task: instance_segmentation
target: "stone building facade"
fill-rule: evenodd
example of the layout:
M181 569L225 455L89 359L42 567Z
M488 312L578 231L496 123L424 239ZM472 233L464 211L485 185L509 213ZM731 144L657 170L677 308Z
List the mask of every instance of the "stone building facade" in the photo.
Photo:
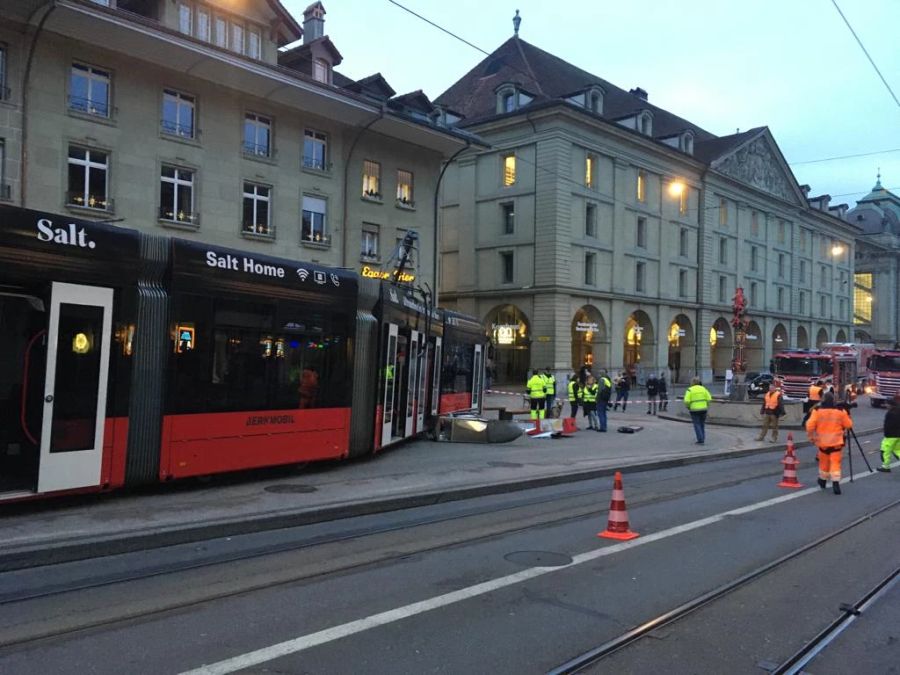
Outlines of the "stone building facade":
M613 371L628 370L641 382L649 371L667 370L670 378L683 383L696 373L706 381L723 376L732 356L731 303L738 285L749 299L748 370L765 371L773 354L787 347L813 347L827 341L852 339L851 285L856 227L842 218L845 207L830 207L824 198L808 198L808 188L798 185L769 130L765 126L721 138L650 103L644 89L624 90L529 44L516 35L497 49L434 101L493 147L466 151L449 168L441 191L441 301L482 318L492 333L495 381L521 384L528 367L550 367L564 375L586 362Z
M399 97L379 73L355 82L336 71L343 57L325 33L325 9L319 1L307 7L302 28L277 0L60 0L56 2L0 0L0 199L29 208L74 215L289 258L377 273L393 268L404 233L415 229L419 238L410 264L419 281L433 285L434 196L443 159L468 144L470 135L444 127L433 106L419 92Z

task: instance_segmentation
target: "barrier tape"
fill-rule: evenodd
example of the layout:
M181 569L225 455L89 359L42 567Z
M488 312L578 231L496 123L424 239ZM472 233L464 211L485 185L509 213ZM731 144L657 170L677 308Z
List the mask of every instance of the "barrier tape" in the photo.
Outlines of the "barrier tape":
M675 399L671 398L648 400L630 398L626 401L628 405L637 404L648 404L655 401L658 404L664 401L669 401L678 400L677 396ZM485 389L484 392L488 394L495 394L521 396L525 399L529 399L528 395L522 392L505 391L489 389ZM556 401L566 404L570 403L567 398L566 400L556 396ZM615 405L615 399L611 399L610 405ZM582 407L583 403L582 402L578 402L579 407Z

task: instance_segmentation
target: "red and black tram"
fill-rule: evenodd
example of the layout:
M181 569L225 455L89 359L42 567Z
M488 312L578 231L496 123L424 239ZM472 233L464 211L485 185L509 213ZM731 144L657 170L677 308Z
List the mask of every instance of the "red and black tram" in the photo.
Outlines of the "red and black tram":
M351 272L11 207L0 207L0 480L0 502L77 491L93 491L252 468L364 455L433 428L437 414L479 411L484 331L470 318L428 307L428 298L407 287L359 278ZM478 373L461 378L458 364L465 362ZM455 372L452 383L443 380L445 372ZM460 397L445 406L446 397Z

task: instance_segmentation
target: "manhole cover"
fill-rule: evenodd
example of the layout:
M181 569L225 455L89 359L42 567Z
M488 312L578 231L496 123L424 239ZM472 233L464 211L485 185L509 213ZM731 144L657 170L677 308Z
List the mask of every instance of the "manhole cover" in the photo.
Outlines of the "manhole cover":
M317 491L316 487L306 485L290 484L279 484L265 487L264 490L273 493L291 494L304 493L312 493Z
M570 556L553 552L537 551L522 551L508 554L504 557L507 561L527 567L558 567L570 564L573 560Z
M521 463L498 461L492 461L487 464L492 467L503 468L520 468L523 466Z

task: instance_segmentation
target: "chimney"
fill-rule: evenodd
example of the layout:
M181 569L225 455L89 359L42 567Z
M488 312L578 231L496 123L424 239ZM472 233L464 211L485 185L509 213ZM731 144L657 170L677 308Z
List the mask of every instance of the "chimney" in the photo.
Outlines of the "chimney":
M315 2L306 8L304 12L303 37L303 43L306 44L324 36L324 21L325 9L321 2Z
M805 199L809 199L809 193L811 189L810 185L806 184L804 184L799 186L803 194Z
M833 215L843 220L847 220L846 219L847 212L849 208L848 204L844 203L835 206L831 206L828 210Z
M629 91L629 93L635 96L644 101L648 101L648 93L640 87L636 87Z

